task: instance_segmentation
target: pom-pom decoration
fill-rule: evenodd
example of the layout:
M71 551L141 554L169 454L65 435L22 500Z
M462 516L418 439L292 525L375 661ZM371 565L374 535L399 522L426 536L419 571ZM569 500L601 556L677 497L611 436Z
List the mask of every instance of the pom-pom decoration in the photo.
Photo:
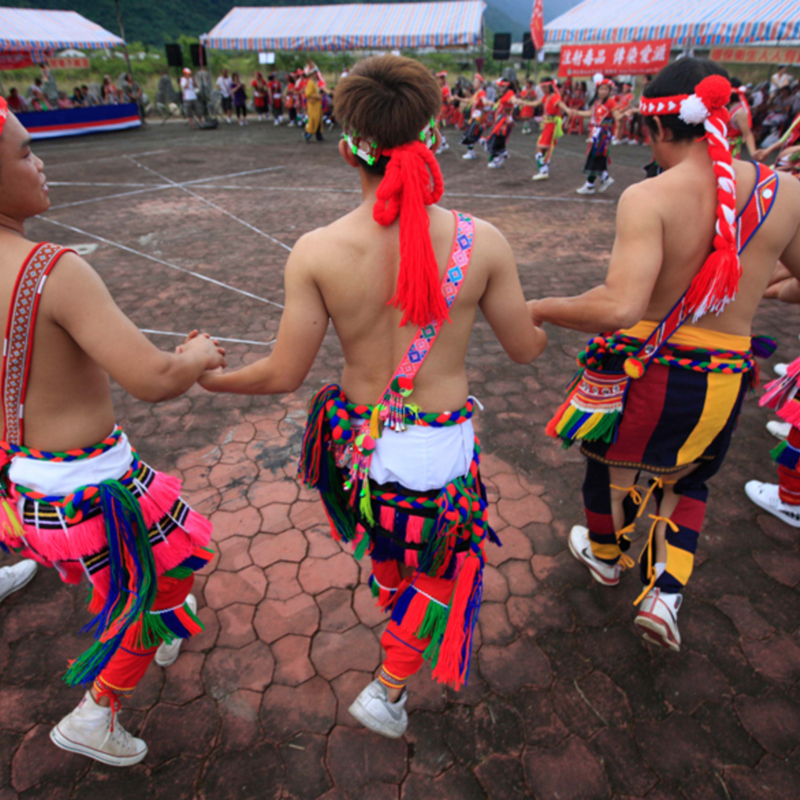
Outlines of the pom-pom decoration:
M710 75L701 81L697 86L695 90L695 95L701 99L709 113L726 107L729 103L732 92L732 88L730 83L727 79L720 75Z
M630 357L625 360L624 365L624 370L626 374L629 377L633 379L637 379L641 378L645 371L645 367L642 361L636 358Z
M601 73L596 73L593 77L593 81L595 85L599 85L604 79L604 75Z
M693 125L703 124L709 116L710 111L698 95L694 94L689 96L681 102L680 107L679 117L685 124Z

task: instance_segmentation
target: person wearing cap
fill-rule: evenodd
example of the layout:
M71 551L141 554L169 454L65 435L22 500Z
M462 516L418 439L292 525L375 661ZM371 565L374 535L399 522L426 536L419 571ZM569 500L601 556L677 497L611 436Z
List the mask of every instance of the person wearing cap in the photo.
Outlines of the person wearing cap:
M528 315L512 253L504 237L487 222L438 206L445 186L433 151L438 143L436 116L442 98L434 77L419 61L389 55L361 60L337 86L336 104L345 135L338 148L346 165L357 172L363 202L339 219L298 239L286 266L286 302L273 354L236 371L208 373L203 384L208 390L246 394L274 394L296 391L310 371L331 321L346 357L340 385L328 383L311 400L299 471L306 485L319 491L335 538L353 546L357 559L368 555L373 569L369 584L378 605L392 615L380 640L386 656L348 711L362 724L385 737L402 737L408 724L406 683L429 660L435 680L459 690L468 678L474 629L479 617L485 559L496 538L488 523L488 508L479 470L480 453L471 421L476 405L469 397L465 357L478 306L512 361L529 364L545 349L546 338Z
M201 116L201 111L197 86L191 69L184 67L180 83L184 115L188 120L190 127L198 127Z
M709 481L720 470L735 430L743 400L755 377L754 355L769 355L775 345L752 335L752 320L779 258L794 277L800 277L800 183L759 165L732 159L726 135L731 86L725 70L713 62L687 57L666 66L644 90L640 106L662 174L627 188L618 202L615 241L605 282L580 296L544 299L530 304L534 320L585 332L613 331L593 338L579 358L581 369L567 398L546 429L566 445L578 440L587 459L583 491L586 525L574 525L567 539L571 553L602 587L618 586L622 570L636 565L628 554L635 525L651 498L656 499L649 532L639 559L643 590L635 602L640 607L634 621L646 640L677 652L682 645L677 619L684 591L694 569L694 558L705 516ZM643 472L652 475L649 485L642 480Z

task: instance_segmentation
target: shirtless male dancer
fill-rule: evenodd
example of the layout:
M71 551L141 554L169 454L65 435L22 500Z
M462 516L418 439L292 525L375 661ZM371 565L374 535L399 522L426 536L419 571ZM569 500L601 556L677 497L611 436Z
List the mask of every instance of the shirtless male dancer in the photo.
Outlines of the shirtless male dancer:
M381 606L393 614L381 641L386 654L379 676L363 690L349 710L363 724L384 736L401 737L407 725L405 684L427 658L434 664L434 677L459 689L468 676L472 634L479 610L486 539L493 540L479 469L480 451L471 420L474 404L469 395L464 359L479 306L509 357L517 363L531 363L546 347L546 334L530 321L510 247L503 236L487 222L437 206L444 186L434 153L438 138L433 122L442 100L435 78L417 61L389 55L362 60L337 87L337 111L346 134L339 151L348 165L359 171L363 201L353 212L300 238L287 262L285 307L273 355L235 371L207 373L201 384L209 390L271 395L298 390L312 365L331 319L342 346L345 362L340 385L326 385L311 402L300 468L305 483L319 489L336 538L354 544L357 558L369 553L373 569L370 585Z
M621 570L634 564L627 555L637 504L641 515L652 491L658 505L640 562L644 589L635 623L648 640L677 651L681 647L677 618L683 590L691 574L708 495L707 481L721 468L753 370L752 318L780 258L794 275L800 275L800 184L759 165L731 159L725 131L730 90L724 69L709 61L686 58L665 67L645 90L640 109L650 130L652 151L664 171L658 176L627 188L619 202L614 246L605 283L577 297L544 299L530 304L533 318L576 330L608 332L594 338L578 361L584 369L568 399L548 428L567 444L580 438L588 466L583 490L587 527L575 526L569 536L570 551L602 586L617 586ZM656 475L647 494L636 486L641 471Z
M191 387L205 370L224 365L224 353L206 336L193 335L172 354L161 352L147 340L115 304L99 276L76 253L49 243L38 244L25 238L24 223L51 206L41 160L32 153L28 134L0 97L0 307L8 309L2 367L3 439L0 443L0 546L56 568L65 583L79 583L85 575L93 585L89 609L95 614L93 644L67 670L67 683L91 685L80 704L51 731L55 745L117 767L140 762L148 752L145 743L129 734L115 717L120 697L134 690L153 658L163 667L176 661L181 640L203 628L194 614L193 572L209 561L210 523L181 501L179 480L155 471L139 459L115 421L110 392L109 375L134 396L149 403L177 397Z

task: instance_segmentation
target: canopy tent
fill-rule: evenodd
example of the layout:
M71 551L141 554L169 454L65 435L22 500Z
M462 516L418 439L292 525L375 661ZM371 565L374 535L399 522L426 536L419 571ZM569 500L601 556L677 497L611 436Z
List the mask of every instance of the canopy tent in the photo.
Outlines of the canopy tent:
M387 49L447 46L474 46L482 37L482 19L485 3L480 0L453 0L448 2L391 3L381 4L368 3L319 6L267 7L235 7L201 40L210 48L224 50L347 50L371 48Z
M29 53L37 61L42 61L44 55L53 51L71 47L83 49L94 49L109 48L124 44L122 39L73 11L61 11L0 7L0 53Z
M671 39L674 45L683 46L772 43L800 39L800 0L654 0L586 0L545 26L546 42L551 44L584 42L588 43L615 42L660 39Z

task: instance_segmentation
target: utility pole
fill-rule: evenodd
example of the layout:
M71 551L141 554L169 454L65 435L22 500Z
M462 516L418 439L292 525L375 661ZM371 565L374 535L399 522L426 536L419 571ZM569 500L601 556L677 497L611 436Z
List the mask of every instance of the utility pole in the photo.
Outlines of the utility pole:
M124 30L120 5L120 0L115 0L115 4L120 35L123 40L123 48L127 70L131 77L131 81L134 81L131 65L127 43Z

